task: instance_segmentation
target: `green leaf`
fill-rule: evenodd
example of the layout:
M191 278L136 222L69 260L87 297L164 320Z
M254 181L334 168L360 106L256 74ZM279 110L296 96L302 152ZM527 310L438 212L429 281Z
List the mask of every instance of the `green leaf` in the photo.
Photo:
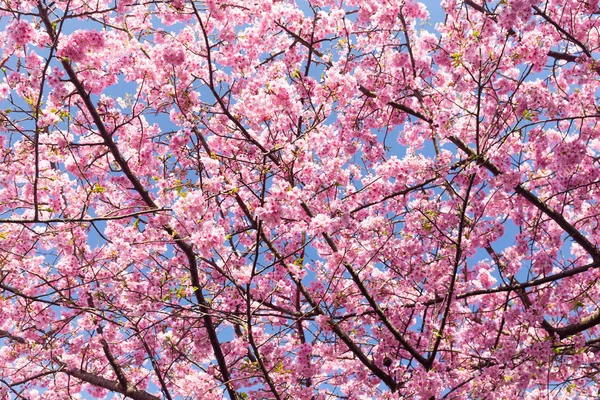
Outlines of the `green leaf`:
M522 117L527 120L530 121L532 121L532 118L535 114L531 111L527 109L525 109L522 114Z
M462 54L458 53L454 53L451 55L452 61L452 65L456 67L460 66L462 63Z

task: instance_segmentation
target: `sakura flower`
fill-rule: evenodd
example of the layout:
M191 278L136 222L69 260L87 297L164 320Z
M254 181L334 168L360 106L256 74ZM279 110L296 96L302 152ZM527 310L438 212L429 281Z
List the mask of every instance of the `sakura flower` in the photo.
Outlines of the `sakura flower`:
M0 101L3 100L4 100L9 97L10 92L10 88L8 84L4 83L0 83Z
M9 38L18 46L23 46L33 41L36 35L35 29L34 29L32 24L26 21L22 20L15 20L8 26Z
M174 66L178 66L184 63L186 58L184 49L180 46L169 46L164 49L162 55L165 62Z

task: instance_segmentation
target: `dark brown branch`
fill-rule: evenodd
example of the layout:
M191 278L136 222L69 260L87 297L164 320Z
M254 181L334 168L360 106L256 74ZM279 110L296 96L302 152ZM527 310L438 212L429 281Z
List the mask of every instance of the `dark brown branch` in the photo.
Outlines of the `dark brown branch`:
M600 309L597 309L593 314L583 318L578 322L562 327L557 328L553 326L544 318L541 322L541 326L551 337L557 335L562 339L584 331L596 325L600 324ZM526 308L530 308L532 305L525 288L514 289L517 294ZM486 246L486 250L492 257L502 272L505 268L504 263L496 252L489 245ZM513 276L511 279L511 284L517 282Z
M399 388L394 378L378 367L372 360L367 357L356 343L343 331L339 325L328 317L328 323L332 330L344 343L353 354L376 376L394 392ZM304 286L300 280L290 273L290 277L298 289L299 288L303 295L317 315L328 316L321 308L316 300L312 296ZM290 266L286 263L284 258L267 236L263 230L261 234L262 239L276 259L280 260L281 264L289 271L291 270ZM254 229L257 229L257 223L249 209L237 193L234 196L237 202Z
M600 252L597 247L593 244L578 230L564 218L562 214L553 209L542 201L530 191L526 189L520 184L514 188L515 192L525 198L529 203L533 205L555 222L581 246L592 257L594 261L600 261ZM503 174L492 162L477 154L460 139L454 136L448 137L455 145L469 156L476 160L478 164L483 166L491 172L495 177Z
M432 366L440 344L442 339L444 329L449 315L450 309L454 295L454 288L458 269L462 261L462 243L463 233L467 219L466 213L470 195L472 188L475 176L471 175L469 179L469 183L463 201L458 229L458 235L456 245L456 250L453 270L450 283L446 297L446 303L444 312L436 338L431 352L428 358L428 360Z
M96 386L122 394L134 400L161 400L160 398L150 394L148 392L140 390L134 387L130 386L123 391L119 382L106 379L97 375L87 372L81 369L64 369L62 371L71 376Z
M419 184L397 191L383 197L379 200L363 204L350 211L351 215L355 213L369 207L380 203L395 197L407 194L411 192L424 187L428 184L433 182L440 177L436 176L429 179Z
M592 314L583 318L578 322L565 326L556 328L549 323L544 317L541 322L542 328L547 331L550 336L557 335L562 339L582 332L599 324L600 324L600 309L598 309ZM528 297L526 291L524 288L516 291L526 308L529 308L533 305Z
M565 36L567 40L575 44L591 59L593 59L591 52L587 49L585 45L568 32L553 20L544 12L541 9L534 5L533 8L535 10L536 14L540 16L554 27L557 31Z
M159 365L156 360L154 356L153 352L135 324L133 328L142 344L148 356L153 367L155 373L160 384L161 389L167 400L172 400L172 396L171 396Z
M574 62L576 61L578 57L574 55L553 51L549 51L548 54L549 56L554 58L558 60L561 60L569 62Z
M109 215L97 217L81 218L51 218L38 220L32 219L0 219L0 223L13 224L18 224L39 223L43 224L60 223L80 223L104 221L120 220L143 215L154 214L163 211L171 211L171 209L165 207L141 211L120 215L111 216Z
M60 372L63 372L71 376L93 385L107 389L114 392L120 393L135 400L161 400L160 398L153 395L134 386L129 384L124 387L120 382L107 379L80 369L63 369L59 371L50 371L41 373L27 379L10 384L10 386L17 386L38 378ZM0 330L0 338L7 337L17 342L22 343L26 342L23 338L15 336L5 331Z
M478 11L484 14L489 15L488 13L483 6L480 5L471 0L464 0L464 4L468 5Z
M48 296L48 293L37 296L32 296L24 294L20 290L10 286L0 283L0 288L14 294L16 296L29 300L43 303L48 304L54 306L58 305L57 302L52 301L41 298Z
M600 324L600 309L597 309L594 313L586 317L582 318L579 322L571 324L567 326L552 329L562 339L582 332L599 324Z
M22 338L14 335L7 331L0 329L0 338L7 338L11 340L15 341L19 343L26 343L26 341Z
M400 331L393 325L379 305L371 295L358 274L350 263L344 261L343 265L351 276L351 278L371 307L375 312L386 327L406 350L413 357L422 365L427 369L430 369L432 365L431 361L422 356L404 337ZM335 254L339 251L337 246L331 237L331 236L324 232L322 235L330 248ZM314 215L306 203L302 202L301 205L309 217L313 218Z
M50 371L41 372L32 376L16 381L11 382L9 386L12 387L19 386L38 379L46 376L55 374L58 372L53 370L48 370ZM18 338L22 340L24 339L20 338Z
M562 33L571 41L580 47L585 54L592 58L591 54L584 45L552 20L544 13L534 6L534 10L547 21L553 25L558 31ZM577 62L578 56L570 54L553 51L549 51L547 55L557 60L561 60L569 62ZM497 19L495 15L491 14L482 6L471 0L464 0L464 4L491 18L493 21L497 22ZM508 29L509 35L514 35L515 31L511 28ZM593 69L600 74L600 66Z
M278 23L276 24L283 29L287 33L304 46L311 52L318 56L318 57L323 58L324 54L313 46L313 45L299 35L288 29L285 25ZM325 64L331 67L333 64L330 62L329 62Z
M416 117L422 120L431 124L433 121L432 119L427 117L419 112L408 107L402 104L396 102L391 102L387 103L394 108Z
M482 295L512 291L538 286L582 273L592 268L596 268L600 267L600 262L593 262L593 263L578 267L566 270L560 273L551 275L546 277L533 280L517 284L504 285L491 289L486 289L471 291L457 296L457 299L462 299L475 296Z
M115 374L119 383L121 389L121 393L124 393L131 385L128 380L123 369L114 356L110 348L108 343L103 336L103 328L99 323L96 331L100 338L100 342L102 346L104 354ZM92 298L91 294L88 294L87 302L90 309L95 309L95 305Z
M251 282L247 284L246 293L246 313L248 333L248 340L260 369L271 391L277 400L281 400L281 397L278 392L274 382L271 378L261 355L258 347L254 338L253 328L252 302L250 295L251 287L250 289ZM262 232L262 222L258 222L256 232L256 241L252 275L254 277L259 257L261 234Z

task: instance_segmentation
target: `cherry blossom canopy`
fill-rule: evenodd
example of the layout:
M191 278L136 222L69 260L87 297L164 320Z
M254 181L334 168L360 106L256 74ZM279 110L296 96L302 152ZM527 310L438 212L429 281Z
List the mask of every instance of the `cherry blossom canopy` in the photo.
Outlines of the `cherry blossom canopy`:
M600 12L597 0L442 0L445 21L432 27L426 6L413 0L164 0L0 0L0 399L380 399L551 399L597 398L600 387L600 185Z

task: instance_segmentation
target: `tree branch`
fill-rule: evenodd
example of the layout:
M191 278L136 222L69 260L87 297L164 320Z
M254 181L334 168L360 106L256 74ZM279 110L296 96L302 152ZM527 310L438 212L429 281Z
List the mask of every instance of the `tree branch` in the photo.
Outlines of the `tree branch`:
M134 400L161 400L161 399L145 391L140 390L134 387L130 386L123 390L119 382L110 380L104 378L81 369L64 369L61 371L71 376L93 385L107 389L114 392L120 393L133 399Z

